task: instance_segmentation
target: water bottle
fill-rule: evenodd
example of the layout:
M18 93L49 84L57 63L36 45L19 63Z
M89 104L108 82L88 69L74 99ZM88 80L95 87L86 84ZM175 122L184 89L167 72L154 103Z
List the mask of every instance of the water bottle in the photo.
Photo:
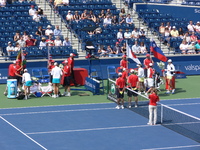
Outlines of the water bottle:
M10 86L10 95L14 95L15 97L15 90L16 92L15 87L16 89L14 82L12 82Z

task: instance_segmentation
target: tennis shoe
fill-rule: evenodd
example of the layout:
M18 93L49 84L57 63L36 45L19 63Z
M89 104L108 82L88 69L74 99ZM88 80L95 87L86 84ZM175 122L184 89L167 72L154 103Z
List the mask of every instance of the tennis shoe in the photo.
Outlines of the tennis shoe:
M21 92L20 88L18 88L17 91L20 92Z
M61 95L66 96L67 96L67 93L65 92Z
M170 91L167 91L166 94L170 94Z
M53 95L52 98L56 98L56 95Z
M135 107L136 108L139 106L136 104Z
M27 100L27 96L26 97L25 95L24 100Z
M148 122L147 124L149 125L153 125L153 124Z
M119 109L120 109L120 105L119 107L118 105L114 108Z
M67 93L67 96L70 97L72 95L69 93Z
M121 105L121 109L124 109L124 107L125 106Z
M129 105L128 108L131 108L131 105Z
M175 93L175 89L173 89L172 92L173 95Z

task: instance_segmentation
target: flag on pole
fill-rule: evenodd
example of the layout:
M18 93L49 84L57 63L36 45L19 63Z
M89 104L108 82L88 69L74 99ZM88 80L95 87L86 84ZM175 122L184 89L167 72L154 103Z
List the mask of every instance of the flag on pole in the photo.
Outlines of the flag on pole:
M155 42L156 41L152 41L150 44L150 51L153 53L154 57L155 57L160 60L164 62L168 61L167 60L167 57L165 56L163 52L160 48L160 47L157 46Z
M139 60L129 46L127 42L126 41L127 49L127 54L128 58L130 58L138 64L141 64L140 60Z

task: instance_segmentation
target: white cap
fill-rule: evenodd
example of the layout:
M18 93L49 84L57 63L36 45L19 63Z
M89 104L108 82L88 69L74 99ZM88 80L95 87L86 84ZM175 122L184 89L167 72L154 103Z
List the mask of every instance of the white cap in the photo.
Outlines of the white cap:
M24 69L24 72L28 72L28 70L26 69Z
M13 63L14 65L16 62L16 60L14 60Z
M199 21L196 23L200 23Z
M153 64L151 63L149 63L149 66L153 66Z
M123 71L127 70L125 69L127 68L123 68Z
M170 60L169 58L168 62L172 62L171 58Z
M55 61L54 66L57 66L59 64L56 62Z
M130 72L133 73L136 71L133 69L131 69Z
M47 28L51 28L50 24L49 26L48 24Z
M9 41L8 44L11 44L11 41Z
M141 29L144 29L144 27L141 27Z
M70 56L74 56L74 54L72 53L70 53Z
M174 26L171 28L175 29L177 27Z
M137 64L138 67L143 65L141 64Z
M70 10L67 12L72 12Z
M64 63L68 63L68 60L65 60Z
M122 76L122 75L121 71L119 74L118 72L118 76Z

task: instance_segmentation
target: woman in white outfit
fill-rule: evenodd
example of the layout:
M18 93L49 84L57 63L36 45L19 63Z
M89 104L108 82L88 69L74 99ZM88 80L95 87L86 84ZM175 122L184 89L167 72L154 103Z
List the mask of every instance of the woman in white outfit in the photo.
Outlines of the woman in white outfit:
M29 74L27 69L24 69L24 72L22 76L22 81L24 84L24 88L25 98L23 99L27 99L29 94L30 94L30 87L32 84L31 75Z
M172 65L172 61L170 58L168 61L167 69L164 70L167 71L166 76L167 74L167 78L168 88L166 93L169 94L170 94L170 90L172 90L172 94L174 94L175 90L172 85L172 79L174 75L175 68L173 64Z

